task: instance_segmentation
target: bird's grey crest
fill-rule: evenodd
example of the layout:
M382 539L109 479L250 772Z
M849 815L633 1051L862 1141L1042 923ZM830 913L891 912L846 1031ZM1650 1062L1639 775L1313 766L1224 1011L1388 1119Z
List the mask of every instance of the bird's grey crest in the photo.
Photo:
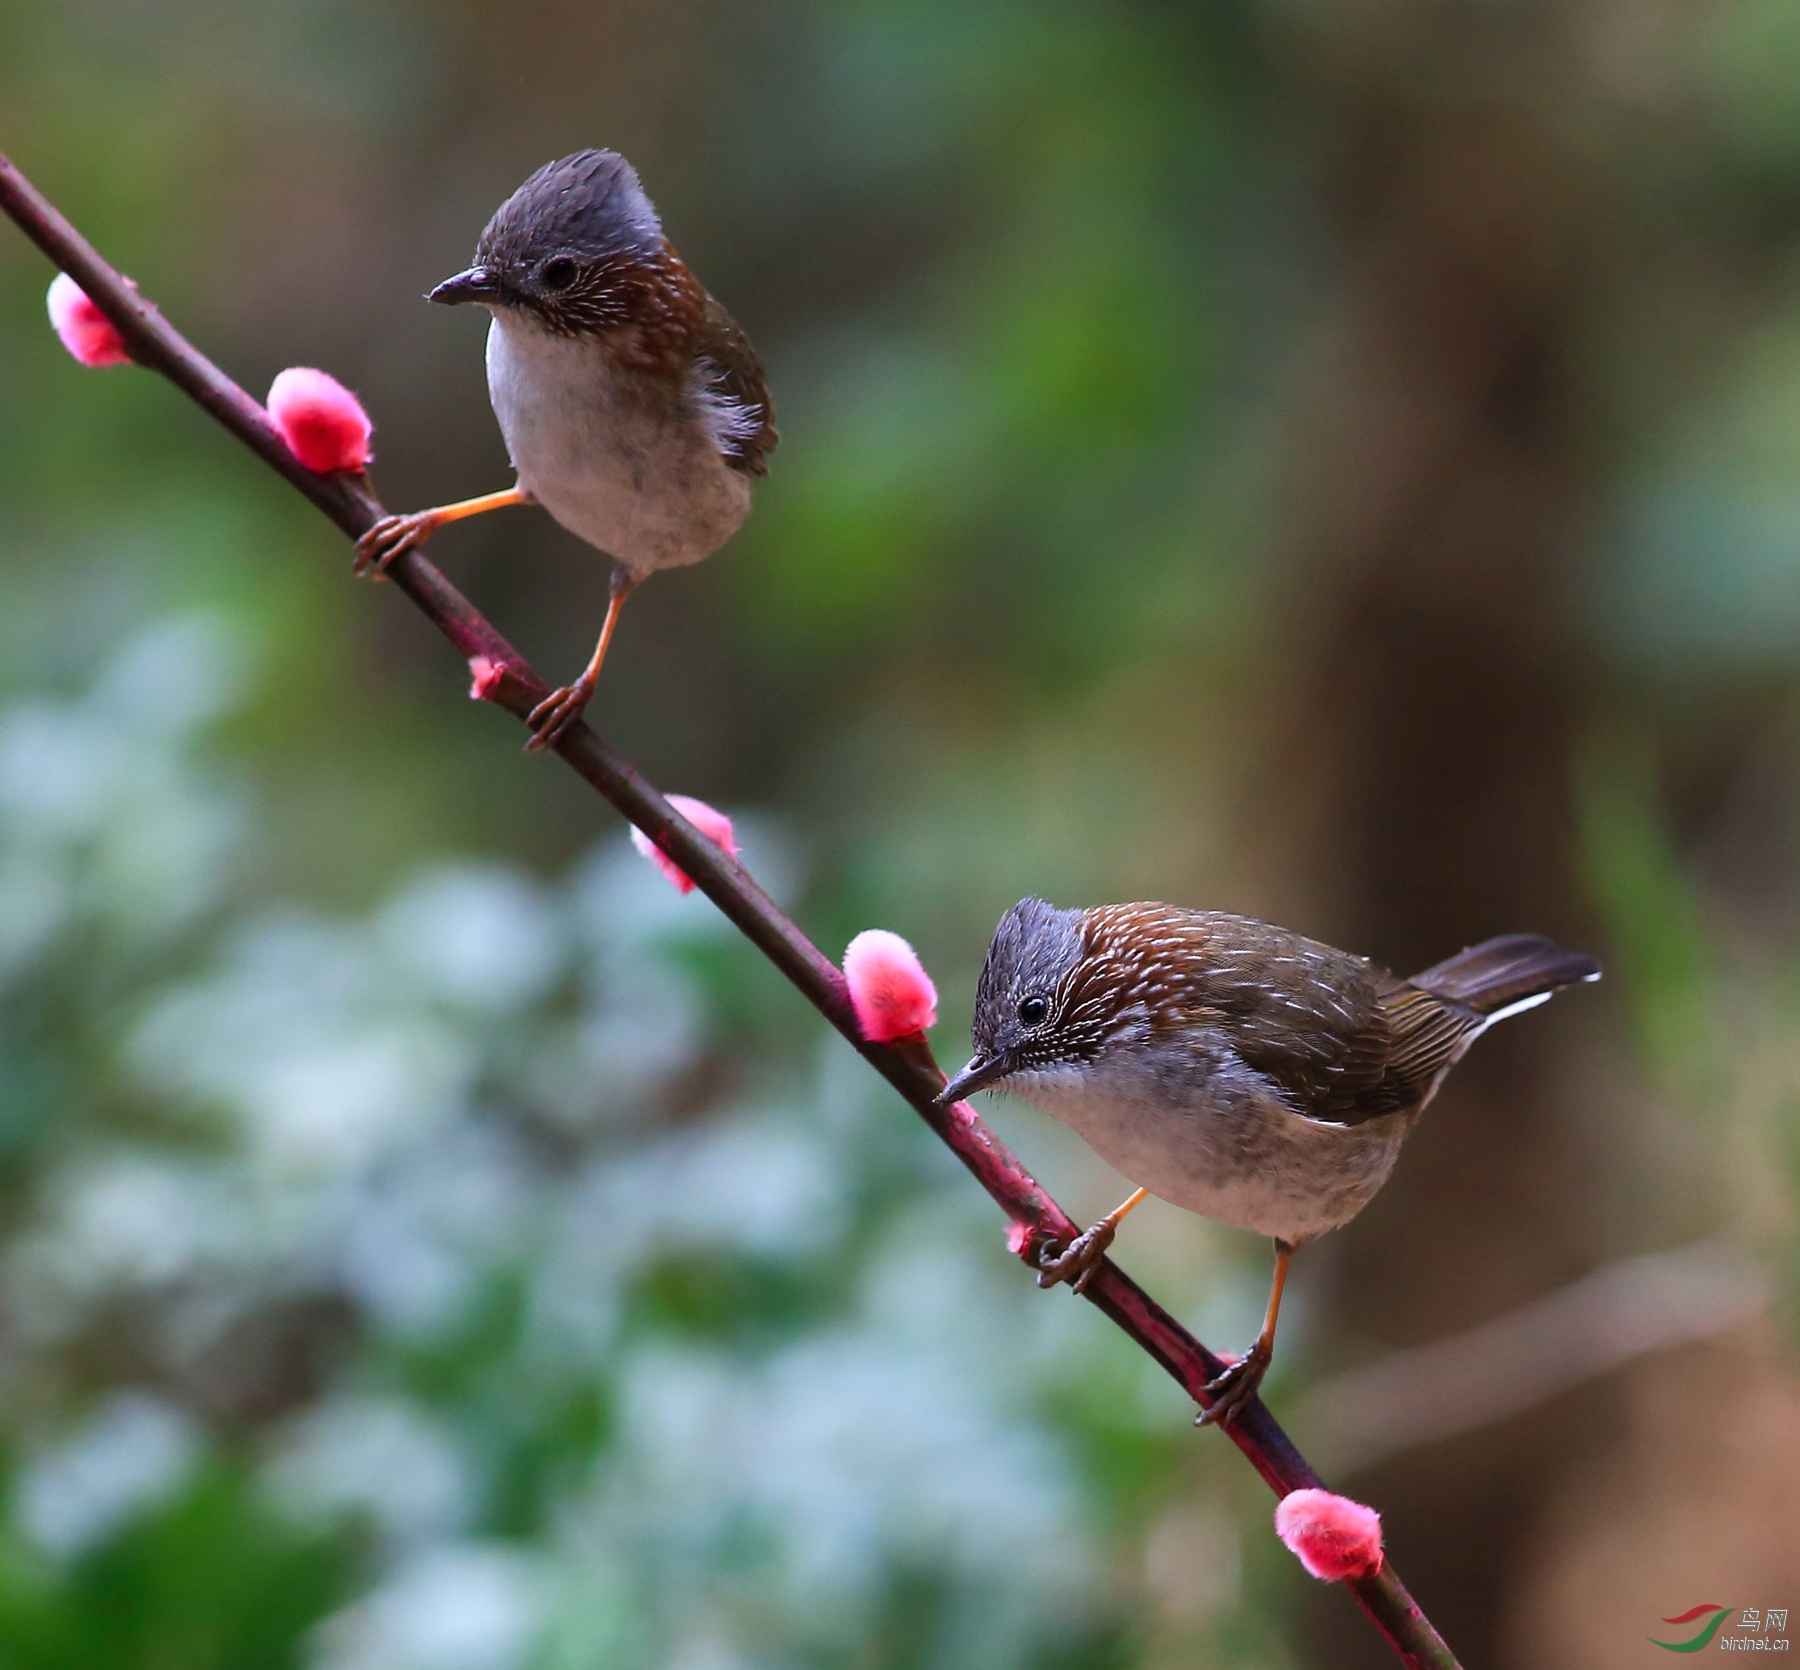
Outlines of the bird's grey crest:
M1034 896L1020 901L1001 918L992 939L979 980L972 1031L976 1048L984 1055L1011 1053L1036 1024L1020 1019L1020 1005L1030 998L1043 998L1047 1005L1046 1017L1054 1024L1058 997L1084 951L1079 911L1061 910Z
M561 254L583 262L621 256L640 261L654 260L664 239L660 221L632 166L616 152L588 149L548 163L531 175L494 213L477 244L476 259L481 266L506 272Z

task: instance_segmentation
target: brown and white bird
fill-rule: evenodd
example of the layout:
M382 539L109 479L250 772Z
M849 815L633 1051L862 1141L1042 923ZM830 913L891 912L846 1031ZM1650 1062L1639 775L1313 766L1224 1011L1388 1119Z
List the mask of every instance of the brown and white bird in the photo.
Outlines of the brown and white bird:
M625 597L649 573L700 561L724 544L749 514L752 480L766 473L765 455L778 443L773 407L759 359L744 332L680 260L629 162L611 151L587 150L541 167L499 207L479 239L473 265L436 286L428 299L445 304L475 302L493 314L486 353L490 398L517 474L515 487L446 506L383 519L358 541L357 567L381 569L443 524L508 505L538 502L563 526L614 559L610 603L594 655L576 682L555 692L530 715L532 749L552 746L591 700Z
M1495 1022L1542 1003L1563 986L1600 978L1597 963L1534 935L1493 938L1406 980L1363 958L1253 919L1146 902L1064 911L1032 897L1011 908L997 927L980 977L972 1031L976 1054L941 1093L946 1105L985 1087L1011 1090L1078 1131L1101 1157L1140 1188L1067 1248L1040 1256L1040 1283L1085 1285L1124 1217L1149 1193L1216 1220L1275 1238L1276 1268L1263 1328L1249 1351L1212 1383L1201 1423L1230 1418L1255 1392L1269 1364L1289 1258L1300 1245L1353 1219L1385 1182L1418 1115L1471 1043Z

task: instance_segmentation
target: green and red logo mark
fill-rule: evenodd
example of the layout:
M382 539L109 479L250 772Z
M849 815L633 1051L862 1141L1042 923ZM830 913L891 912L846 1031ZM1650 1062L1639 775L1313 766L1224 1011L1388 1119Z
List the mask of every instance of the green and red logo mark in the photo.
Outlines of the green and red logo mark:
M1672 1643L1647 1637L1654 1644L1672 1652L1693 1653L1706 1649L1733 1608L1705 1602L1679 1614L1662 1620L1667 1625L1681 1625L1691 1623L1703 1616L1708 1616L1708 1620L1690 1640Z

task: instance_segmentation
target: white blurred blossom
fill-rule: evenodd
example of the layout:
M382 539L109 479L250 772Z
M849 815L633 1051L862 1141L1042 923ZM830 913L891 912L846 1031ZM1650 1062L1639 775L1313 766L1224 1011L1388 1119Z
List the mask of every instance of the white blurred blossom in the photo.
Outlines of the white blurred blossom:
M540 887L516 869L497 865L460 865L432 868L413 878L381 912L376 925L378 939L397 976L422 996L437 997L475 1011L513 1012L541 998L558 973L565 954L564 935L555 906Z
M377 1322L402 1337L427 1335L453 1322L478 1285L482 1273L518 1253L531 1223L542 1210L543 1180L532 1175L520 1145L485 1125L471 1124L459 1128L361 1184L351 1201L332 1255L340 1280Z
M126 1391L106 1401L81 1429L54 1446L31 1455L19 1472L15 1486L15 1507L20 1525L39 1547L58 1558L76 1555L104 1538L128 1519L172 1494L186 1476L199 1448L193 1420L175 1406L142 1393Z
M207 617L185 617L152 625L119 652L86 698L66 702L22 701L0 711L0 904L1 977L23 947L42 949L44 929L79 916L99 920L129 940L150 940L187 926L216 903L246 828L245 804L191 758L195 731L237 699L242 659L224 622Z
M795 1256L825 1249L844 1228L844 1182L829 1153L789 1121L748 1113L636 1146L593 1165L568 1203L566 1217L572 1237L589 1231L645 1260L666 1247Z
M869 1605L890 1560L943 1564L967 1579L1078 1590L1090 1560L1071 1471L1048 1438L1002 1413L983 1390L932 1357L850 1327L825 1330L755 1366L714 1353L642 1348L624 1364L618 1444L577 1521L593 1544L653 1563L703 1569L727 1525L752 1525L773 1546L772 1597L797 1612Z
M453 1122L466 1107L479 1059L470 1037L450 1020L393 1000L386 969L363 932L286 914L241 931L216 972L162 999L149 1010L133 1041L133 1054L145 1079L158 1087L223 1109L237 1121L253 1154L275 1169L315 1175L362 1171L396 1149L421 1142Z
M413 1403L399 1398L341 1397L327 1401L293 1421L281 1439L266 1476L273 1493L287 1511L303 1518L328 1519L348 1513L366 1513L392 1544L412 1545L442 1538L463 1528L473 1501L468 1464L454 1432Z
M523 1664L543 1624L545 1584L539 1564L516 1550L490 1545L449 1543L428 1548L403 1564L373 1592L320 1626L314 1670L514 1670Z

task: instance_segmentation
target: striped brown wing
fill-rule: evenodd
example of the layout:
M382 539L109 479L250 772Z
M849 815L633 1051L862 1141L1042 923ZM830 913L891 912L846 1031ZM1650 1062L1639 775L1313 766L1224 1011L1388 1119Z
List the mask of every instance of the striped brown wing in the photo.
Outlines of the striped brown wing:
M1131 951L1127 960L1136 975L1134 993L1168 1027L1197 1026L1222 1032L1242 1062L1277 1086L1294 1110L1314 1119L1353 1124L1409 1104L1402 1084L1389 1082L1396 1041L1385 1007L1389 994L1400 982L1368 961L1298 934L1246 917L1153 904L1102 907L1088 916L1101 950L1112 940Z
M1184 1012L1187 1021L1219 1025L1244 1063L1279 1086L1297 1112L1318 1120L1351 1125L1420 1105L1481 1023L1479 1017L1417 988L1365 959L1269 924L1224 913L1187 911L1160 905L1113 906L1091 914L1104 937L1127 936L1142 961L1146 947L1156 947L1144 984L1150 993Z
M1480 1027L1479 1017L1442 1001L1370 964L1361 963L1355 1004L1344 1003L1345 985L1338 986L1336 1008L1320 1007L1313 1027L1266 1037L1255 1028L1245 1029L1239 1055L1287 1089L1298 1111L1311 1118L1347 1125L1420 1107ZM1358 1012L1354 1025L1333 1024L1351 1007Z

